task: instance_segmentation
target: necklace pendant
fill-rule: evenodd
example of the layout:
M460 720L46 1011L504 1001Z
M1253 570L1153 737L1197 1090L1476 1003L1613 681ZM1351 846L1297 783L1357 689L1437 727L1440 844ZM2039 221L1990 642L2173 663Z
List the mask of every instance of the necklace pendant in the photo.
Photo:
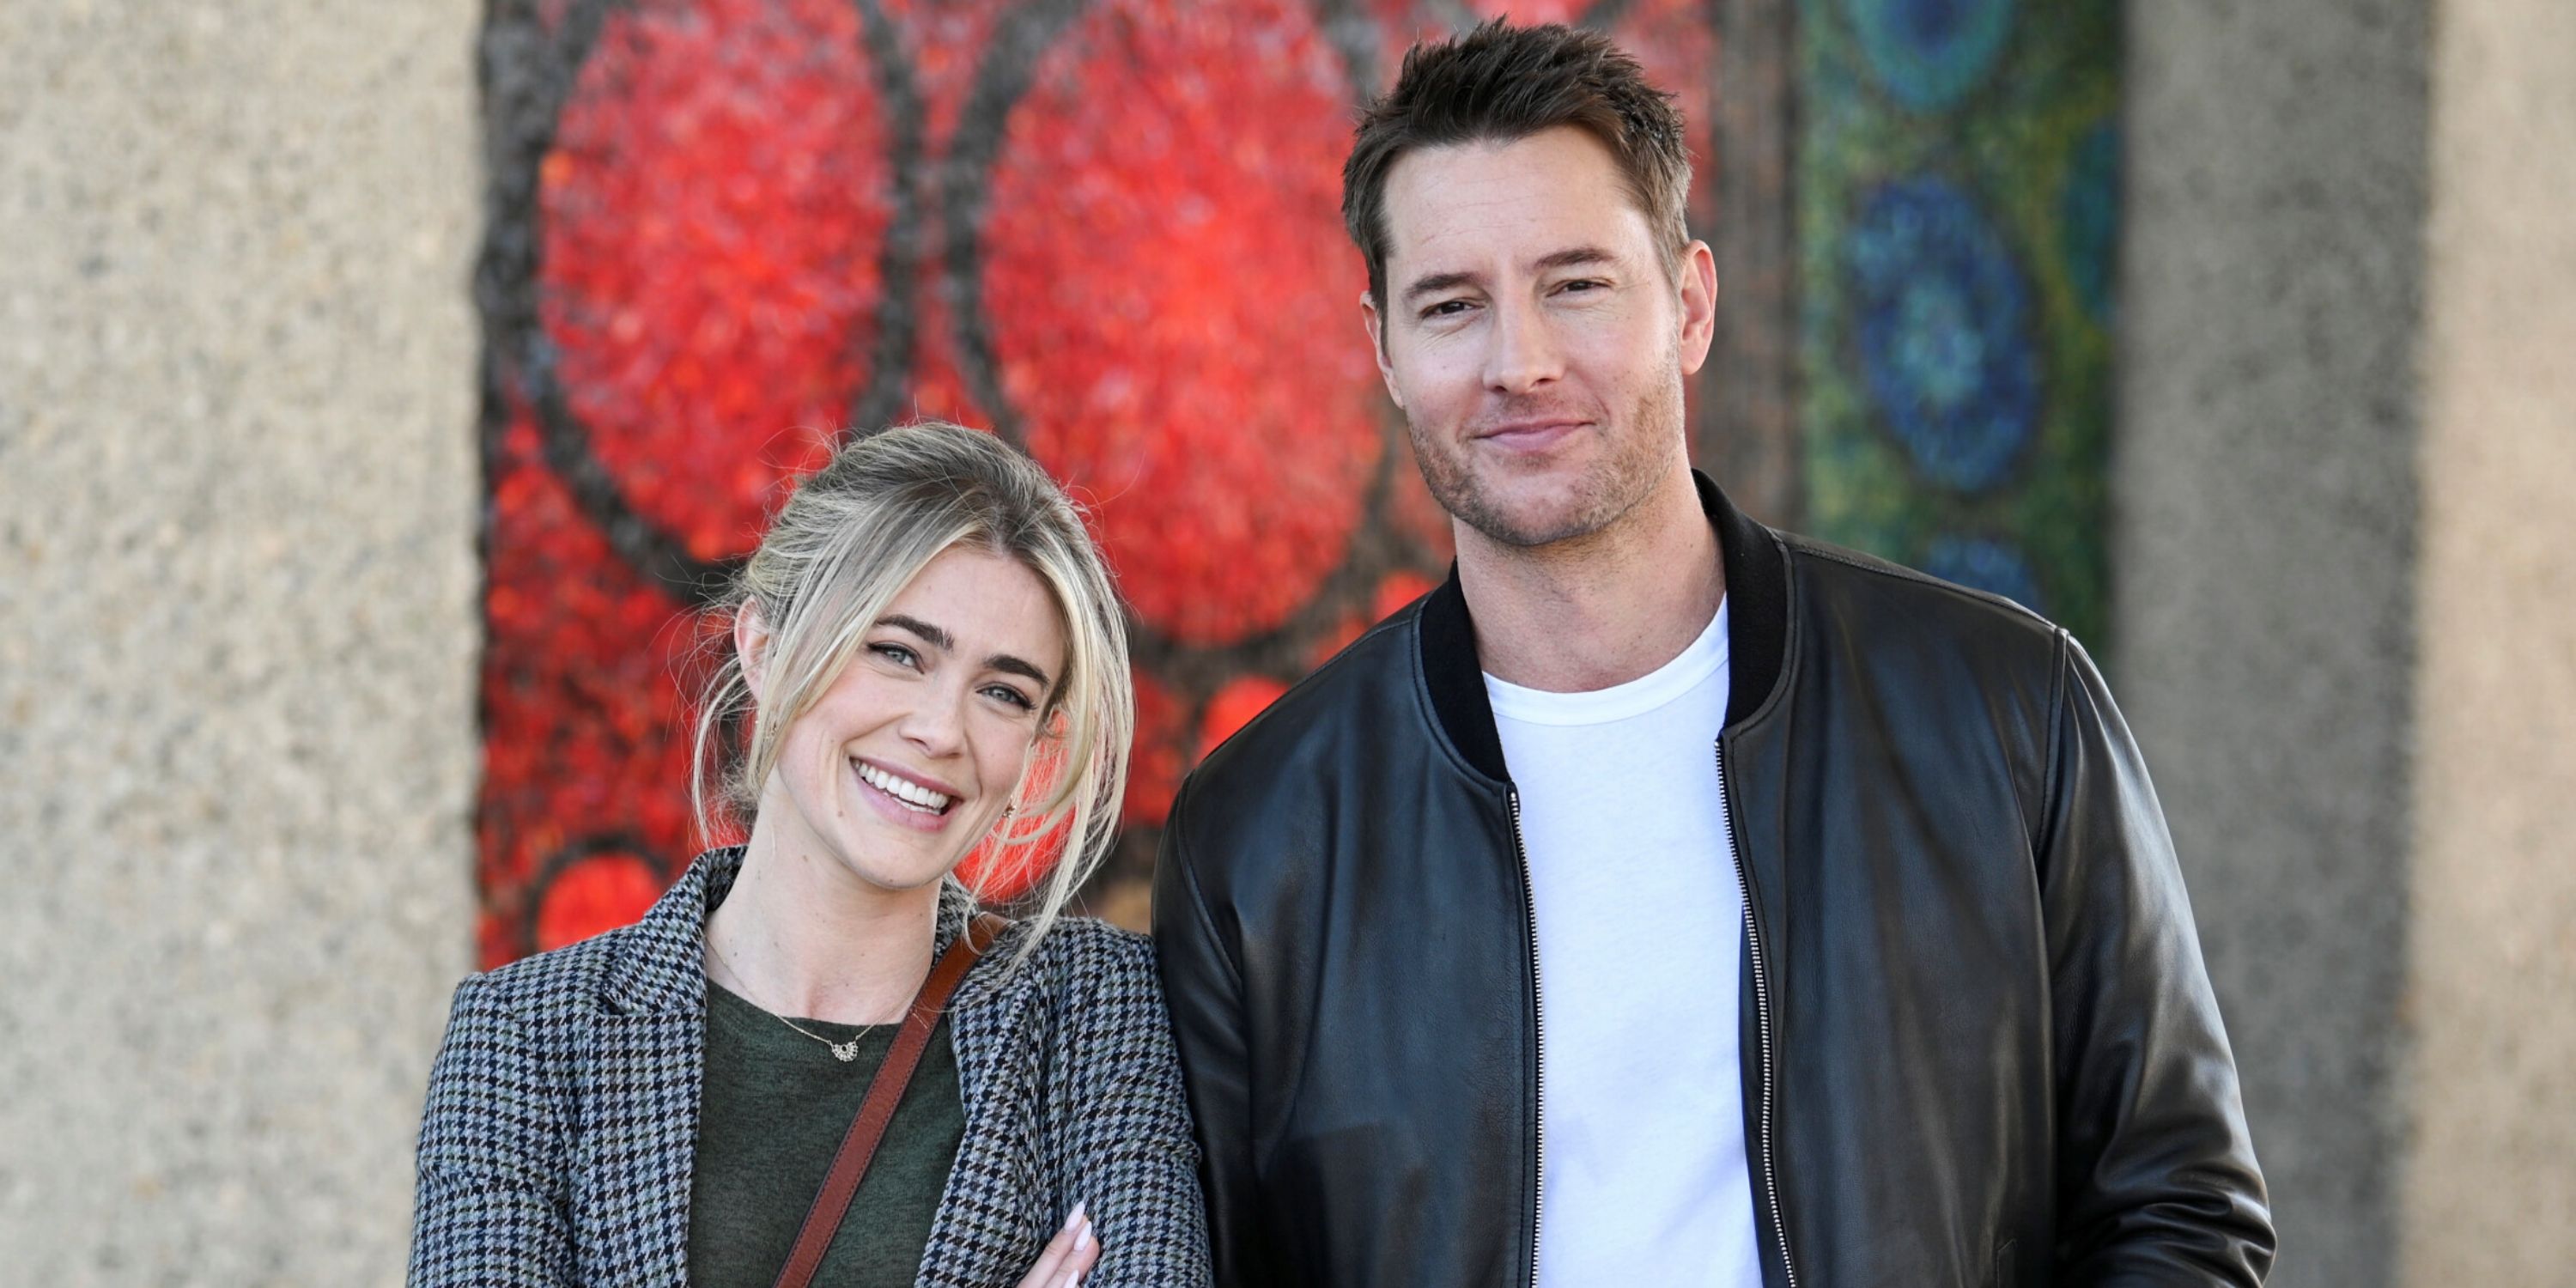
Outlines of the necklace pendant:
M833 1055L841 1062L854 1062L858 1054L858 1042L853 1040L847 1042L829 1044Z

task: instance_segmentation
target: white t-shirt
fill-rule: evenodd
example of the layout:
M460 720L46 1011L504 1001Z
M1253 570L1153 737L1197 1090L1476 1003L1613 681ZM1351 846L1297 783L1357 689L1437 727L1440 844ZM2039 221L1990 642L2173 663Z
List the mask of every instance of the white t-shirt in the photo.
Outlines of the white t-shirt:
M1610 1284L1705 1285L1757 1288L1761 1281L1745 1141L1738 1031L1742 896L1729 852L1716 748L1729 694L1724 603L1708 626L1677 658L1638 680L1590 693L1549 693L1485 677L1507 765L1518 792L1536 916L1542 1021L1541 1069L1542 1201L1537 1280L1541 1288Z

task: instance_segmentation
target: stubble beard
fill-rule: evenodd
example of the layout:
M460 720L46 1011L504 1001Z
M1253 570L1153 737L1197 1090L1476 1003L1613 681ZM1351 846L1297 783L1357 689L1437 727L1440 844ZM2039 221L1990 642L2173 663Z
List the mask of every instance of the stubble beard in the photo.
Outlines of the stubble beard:
M1575 483L1575 495L1563 506L1514 508L1476 475L1464 452L1430 440L1408 416L1408 432L1420 472L1431 497L1454 518L1498 545L1531 551L1600 534L1638 507L1653 491L1667 465L1667 454L1681 430L1682 398L1676 352L1669 379L1656 381L1630 408L1628 426L1612 435L1609 451Z

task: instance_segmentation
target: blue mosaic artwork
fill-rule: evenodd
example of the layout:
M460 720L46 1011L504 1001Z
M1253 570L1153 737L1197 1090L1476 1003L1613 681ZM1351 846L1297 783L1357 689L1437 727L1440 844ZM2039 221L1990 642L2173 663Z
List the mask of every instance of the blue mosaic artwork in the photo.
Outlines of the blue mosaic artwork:
M2031 6L2006 0L1800 0L1798 194L1806 527L1824 536L2032 606L2101 648L2108 604L2104 477L2110 430L2119 197L2118 6L2109 0Z
M2031 434L2038 408L2037 357L2024 338L2027 287L2001 239L1967 194L1942 178L1925 176L1889 182L1874 190L1844 238L1843 268L1858 317L1860 363L1867 388L1919 475L1959 491L1977 491L2004 483Z

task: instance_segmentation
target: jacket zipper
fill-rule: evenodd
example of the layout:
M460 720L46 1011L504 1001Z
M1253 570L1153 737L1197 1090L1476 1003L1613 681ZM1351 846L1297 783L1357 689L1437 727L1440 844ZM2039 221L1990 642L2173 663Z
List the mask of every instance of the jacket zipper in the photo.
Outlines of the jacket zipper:
M1773 1149L1773 1089L1775 1080L1772 1029L1761 940L1753 911L1753 897L1748 874L1736 840L1737 798L1724 779L1722 738L1713 743L1715 766L1726 807L1726 844L1739 881L1743 924L1753 971L1761 1072L1758 1150L1773 1232L1778 1244L1788 1288L1797 1288L1798 1280L1785 1229L1785 1218L1780 1206ZM1517 840L1517 807L1515 817Z
M1534 1069L1533 1108L1531 1131L1534 1153L1529 1281L1530 1288L1536 1288L1538 1273L1538 1248L1544 1201L1544 1154L1543 1099L1544 1075L1543 992L1541 988L1533 876L1522 832L1522 809L1516 786L1509 790L1509 806L1514 844L1523 884L1527 953L1531 971Z

